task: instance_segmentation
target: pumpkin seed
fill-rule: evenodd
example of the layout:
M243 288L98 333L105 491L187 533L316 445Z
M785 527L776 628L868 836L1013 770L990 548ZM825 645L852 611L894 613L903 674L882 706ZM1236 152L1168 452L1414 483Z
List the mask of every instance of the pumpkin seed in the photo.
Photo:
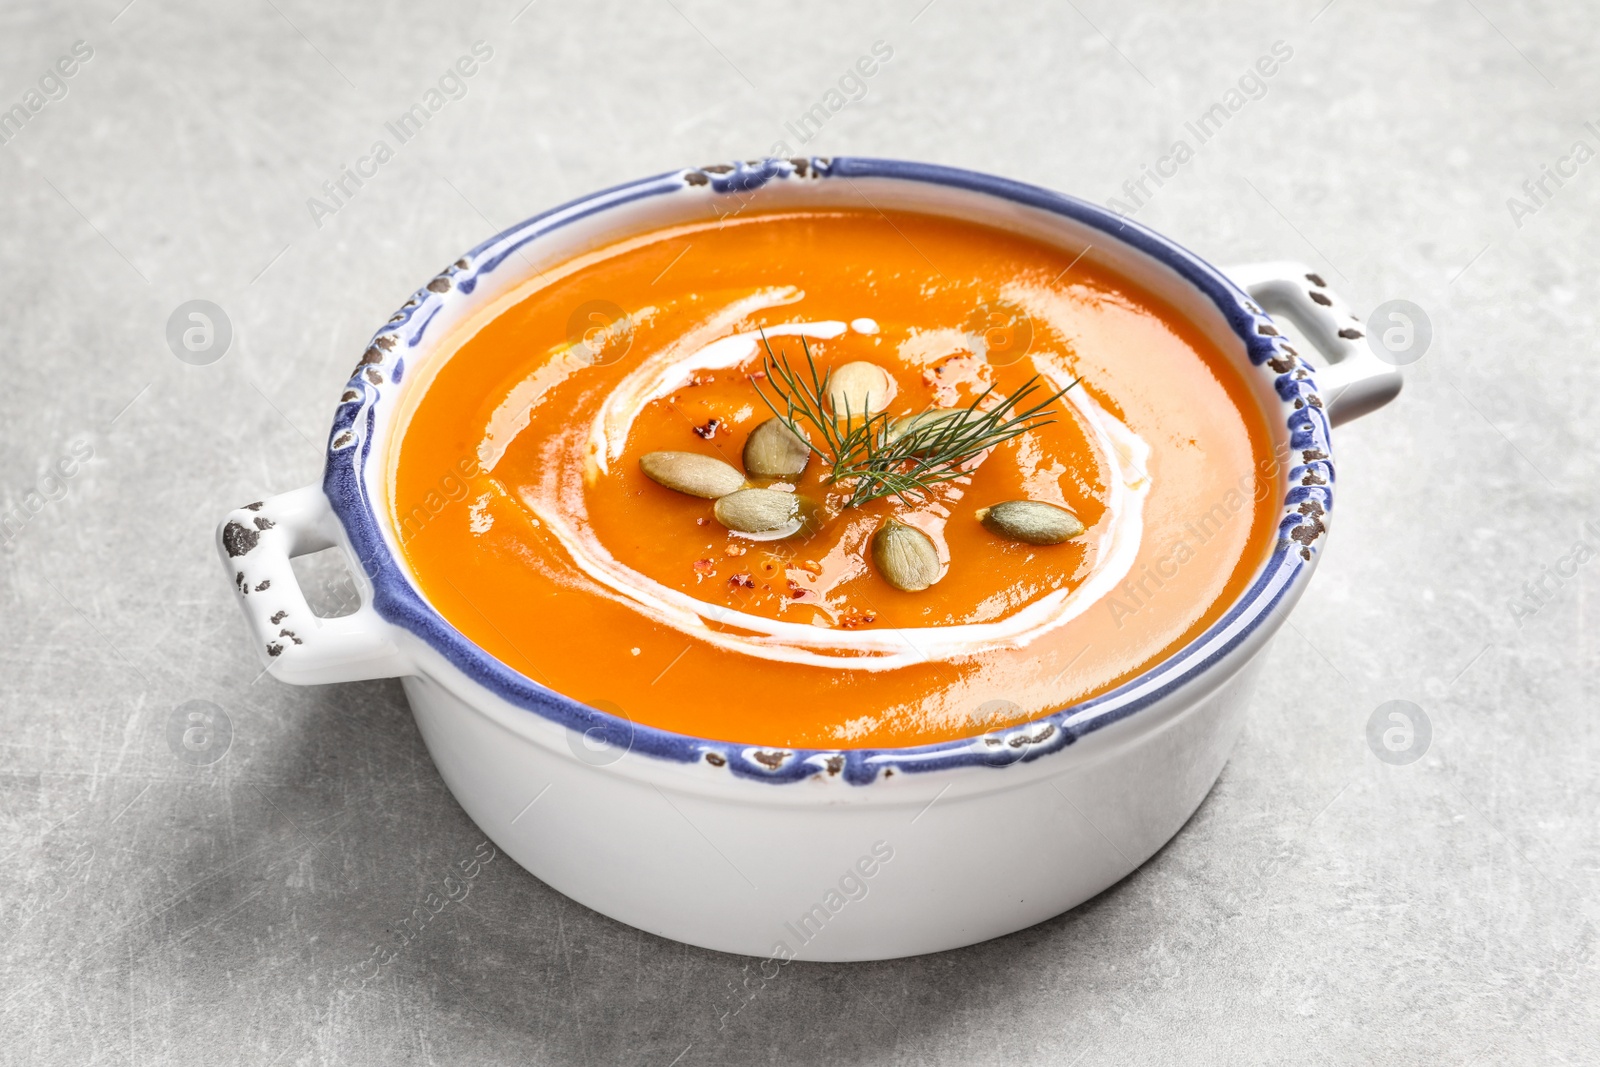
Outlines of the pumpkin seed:
M874 534L871 544L872 559L882 577L894 588L904 591L923 591L939 581L941 568L937 550L932 540L919 529L890 519Z
M943 417L954 412L943 409L934 409L914 415L897 418L889 423L885 436L885 444L892 443L908 433L934 425Z
M743 451L743 462L749 476L771 478L797 477L807 468L811 453L807 441L776 416L759 424L748 438Z
M933 409L916 414L895 419L890 423L886 435L886 443L890 443L912 432L920 432L924 438L932 438L935 434L971 420L982 418L982 413L964 409Z
M753 534L775 532L793 524L798 529L800 502L795 494L778 490L761 488L741 489L717 499L713 507L713 514L718 521L730 530Z
M696 453L673 451L656 451L640 456L640 467L645 475L665 487L686 494L707 499L715 499L730 494L743 486L745 478L738 470L722 460Z
M884 369L868 361L853 361L834 369L828 376L826 385L830 407L836 418L868 416L886 408L896 389L896 382Z
M1068 509L1040 501L1016 500L1004 502L980 509L975 514L979 521L991 532L1010 539L1036 545L1052 545L1061 543L1082 533L1085 527L1076 515Z
M890 444L910 433L918 433L922 439L919 452L931 450L943 438L947 439L956 435L971 436L962 432L968 427L974 428L988 416L986 412L969 408L944 408L928 410L915 415L898 418L891 421L885 435L885 444ZM1005 435L991 435L990 444L1005 439Z

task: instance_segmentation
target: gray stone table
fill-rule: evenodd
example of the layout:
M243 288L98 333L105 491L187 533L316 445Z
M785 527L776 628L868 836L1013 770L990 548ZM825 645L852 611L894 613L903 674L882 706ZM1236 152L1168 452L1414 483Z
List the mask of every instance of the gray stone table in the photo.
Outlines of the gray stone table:
M1600 17L1590 5L1479 0L1027 5L951 0L816 4L475 2L338 5L299 0L8 3L0 15L0 266L0 511L24 508L0 546L0 1058L19 1064L780 1063L1596 1063L1600 781L1591 596L1600 566L1572 548L1596 521L1600 162ZM741 1008L746 960L663 941L589 912L499 858L356 996L339 984L482 838L438 780L394 682L296 690L261 675L210 540L225 508L315 480L333 399L369 332L419 283L490 232L546 206L637 175L770 151L886 155L985 169L1107 202L1182 141L1194 151L1138 195L1137 217L1220 263L1290 257L1315 265L1364 314L1393 298L1424 308L1435 335L1394 406L1339 431L1342 493L1335 534L1312 590L1276 642L1242 742L1216 788L1181 835L1134 876L1076 911L1009 938L925 958L859 966L795 964ZM492 54L354 195L331 204L323 191L479 41ZM191 298L215 301L232 323L228 354L207 366L179 362L164 337L169 314ZM1374 710L1396 698L1416 704L1432 731L1420 760L1385 763L1366 739ZM879 40L894 52L857 99L800 140L789 130ZM1202 145L1188 129L1278 43L1291 54ZM191 700L224 710L207 764L168 737ZM321 559L306 574L326 604L349 596L349 583Z

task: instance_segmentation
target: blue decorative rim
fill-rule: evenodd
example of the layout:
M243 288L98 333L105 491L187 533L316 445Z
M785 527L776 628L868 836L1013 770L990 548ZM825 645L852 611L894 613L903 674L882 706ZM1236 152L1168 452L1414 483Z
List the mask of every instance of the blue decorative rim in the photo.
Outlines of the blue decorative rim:
M598 734L612 745L679 763L700 762L760 781L782 784L825 775L863 786L892 771L918 772L977 765L998 767L1035 760L1150 705L1192 680L1243 643L1308 572L1325 536L1324 516L1332 507L1333 468L1328 423L1309 368L1260 307L1209 264L1166 238L1093 204L1041 188L962 169L899 161L854 157L758 160L676 171L605 190L532 217L479 245L416 292L372 339L341 398L330 435L323 487L374 587L374 607L381 616L425 641L468 677L503 699L580 733ZM1174 270L1215 305L1244 343L1251 363L1272 377L1289 433L1291 465L1276 547L1256 580L1226 614L1180 650L1114 690L1002 732L929 745L876 749L783 749L704 739L629 722L541 686L487 654L428 605L392 555L365 483L378 405L396 402L407 359L446 304L472 293L480 278L496 270L519 248L578 220L651 197L670 195L716 197L746 193L773 181L842 181L889 179L958 188L1050 212L1099 230Z

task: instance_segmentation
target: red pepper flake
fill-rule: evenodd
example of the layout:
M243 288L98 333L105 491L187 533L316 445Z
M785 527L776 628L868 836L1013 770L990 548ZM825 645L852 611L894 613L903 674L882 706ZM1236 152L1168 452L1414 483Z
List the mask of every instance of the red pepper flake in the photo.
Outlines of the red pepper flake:
M713 560L706 558L702 558L693 562L692 567L697 573L706 574L714 572L715 564Z
M693 432L701 438L708 440L712 438L721 424L720 419L712 418L702 426L693 427Z
M840 626L847 629L852 629L873 623L876 617L874 613L868 612L856 612L852 611L841 617L839 621Z
M746 573L740 573L731 576L728 580L728 584L732 588L754 589L755 583L751 575Z
M715 375L705 374L696 371L691 377L687 384L688 387L697 387L705 384L715 382Z
M801 587L794 579L788 579L787 582L789 597L794 600L804 599L811 591Z
M767 378L767 373L763 370L757 370L746 375L747 379L751 381L759 380L763 380Z
M697 517L695 521L697 526L703 526L708 525L709 521L706 517Z

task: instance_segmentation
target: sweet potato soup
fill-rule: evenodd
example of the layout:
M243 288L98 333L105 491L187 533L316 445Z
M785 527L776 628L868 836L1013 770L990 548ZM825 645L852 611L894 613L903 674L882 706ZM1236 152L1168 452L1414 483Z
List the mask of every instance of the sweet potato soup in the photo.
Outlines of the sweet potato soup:
M454 350L417 383L389 467L389 504L406 561L425 596L457 629L510 667L555 690L644 724L707 738L774 746L875 747L931 743L1008 727L1117 686L1198 633L1235 600L1273 545L1279 477L1262 413L1231 364L1198 330L1133 280L1015 234L926 215L848 211L753 215L659 231L538 274L449 342Z

